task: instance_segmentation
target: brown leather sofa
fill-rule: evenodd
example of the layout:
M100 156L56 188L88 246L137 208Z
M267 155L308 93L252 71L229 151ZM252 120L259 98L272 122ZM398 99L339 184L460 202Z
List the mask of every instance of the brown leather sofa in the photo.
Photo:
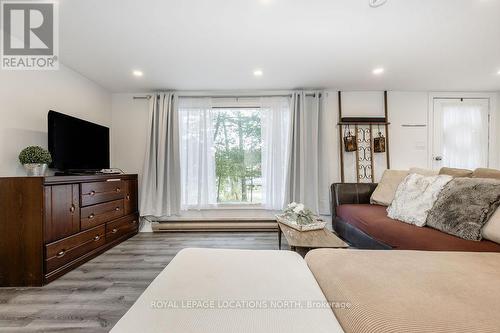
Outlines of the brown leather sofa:
M410 250L439 251L495 252L500 252L500 244L485 240L477 242L465 240L428 227L418 227L387 217L386 207L377 205L370 205L370 199L371 195L377 186L377 184L336 183L331 186L332 202L332 226L339 236L356 248L365 249L387 249Z

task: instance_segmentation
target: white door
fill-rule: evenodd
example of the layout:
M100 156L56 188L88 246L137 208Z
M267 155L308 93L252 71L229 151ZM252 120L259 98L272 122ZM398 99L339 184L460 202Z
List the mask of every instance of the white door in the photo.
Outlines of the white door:
M442 167L447 167L471 169L488 166L489 136L489 99L467 99L434 99L433 165L433 169L438 169Z

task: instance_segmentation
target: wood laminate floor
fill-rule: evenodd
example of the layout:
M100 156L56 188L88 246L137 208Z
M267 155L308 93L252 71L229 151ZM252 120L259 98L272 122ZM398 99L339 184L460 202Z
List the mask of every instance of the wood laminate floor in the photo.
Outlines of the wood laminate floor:
M203 233L161 233L157 234L141 233L99 256L46 286L39 288L0 288L0 332L107 332L120 319L152 281L182 248L193 247L251 249L277 249L277 232L205 232ZM287 245L285 239L283 247Z

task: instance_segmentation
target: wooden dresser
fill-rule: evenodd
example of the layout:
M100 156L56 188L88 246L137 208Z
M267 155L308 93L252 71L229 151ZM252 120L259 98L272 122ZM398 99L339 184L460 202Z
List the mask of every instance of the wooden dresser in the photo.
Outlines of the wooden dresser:
M57 278L108 249L138 233L139 219L137 197L138 190L137 175L109 175L0 178L0 287L15 286L41 286Z

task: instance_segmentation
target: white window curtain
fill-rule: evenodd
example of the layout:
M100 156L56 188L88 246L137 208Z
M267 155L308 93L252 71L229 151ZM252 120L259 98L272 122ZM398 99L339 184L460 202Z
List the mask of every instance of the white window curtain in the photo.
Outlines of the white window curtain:
M453 104L451 103L443 105L442 112L442 133L443 165L456 168L473 169L480 167L486 167L488 163L488 119L487 108L478 103L465 101Z
M179 98L178 106L179 114L180 142L181 177L181 210L209 209L217 207L217 201L215 161L213 112L212 108L213 102L211 98ZM262 167L263 189L262 208L272 210L280 210L284 207L285 183L289 141L290 121L290 97L262 97L260 101L262 134Z
M262 157L262 166L263 188L262 206L266 209L271 210L280 210L284 207L285 201L285 188L287 159L289 148L290 114L290 98L284 97L263 97L261 100L261 113Z
M145 160L143 170L141 193L140 210L142 216L168 216L180 214L180 164L178 142L179 135L177 107L177 96L172 93L157 93L150 101L149 121L148 135Z
M213 133L212 102L211 98L180 98L178 103L180 135L181 187L181 206L182 210L193 209L205 209L215 207L217 203L216 198L215 152L213 145Z
M307 92L302 91L293 93L291 103L290 148L286 172L286 181L285 202L300 202L317 214L320 212L319 208L320 186L319 181L320 167L319 163L320 139L320 114L323 108L322 101L321 92Z
M212 98L178 98L174 93L160 93L151 100L150 123L147 152L142 183L141 215L167 216L179 215L182 210L195 210L217 208L217 195ZM288 203L294 201L303 203L315 213L319 213L319 201L322 194L320 184L320 150L322 145L321 138L323 102L319 92L294 92L291 97L260 97L262 141L262 168L263 188L262 207L269 210L280 210Z

